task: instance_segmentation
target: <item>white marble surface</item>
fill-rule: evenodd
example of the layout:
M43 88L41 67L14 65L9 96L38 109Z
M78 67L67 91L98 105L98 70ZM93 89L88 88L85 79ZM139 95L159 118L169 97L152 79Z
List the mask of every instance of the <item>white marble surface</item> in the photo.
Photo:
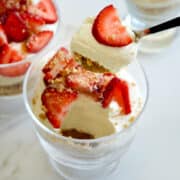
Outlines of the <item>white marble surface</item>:
M116 179L129 180L171 180L169 179L180 180L180 173L179 169L180 165L180 111L180 85L179 81L180 75L180 55L179 51L180 43L180 38L179 36L170 47L161 53L154 55L147 55L139 54L138 59L144 66L148 76L150 85L150 98L146 109L141 118L137 135L129 151L122 159L119 170L120 174ZM16 126L13 126L5 131L0 131L0 180L32 180L37 179L50 180L61 180L51 167L34 134L29 116L27 114L25 120L17 120ZM64 21L68 22L70 24L76 20L80 23L84 16L93 14L103 5L113 1L82 1L78 0L74 1L67 0L61 1L63 11L62 12ZM122 14L125 14L124 2L120 1L114 1L121 10Z

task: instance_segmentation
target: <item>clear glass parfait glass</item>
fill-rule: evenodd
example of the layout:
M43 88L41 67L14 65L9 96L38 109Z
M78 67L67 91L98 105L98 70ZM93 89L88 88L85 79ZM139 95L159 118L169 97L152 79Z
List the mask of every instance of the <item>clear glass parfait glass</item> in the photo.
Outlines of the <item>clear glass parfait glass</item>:
M112 135L96 139L87 140L83 140L65 137L49 128L43 124L39 118L34 113L32 109L33 105L32 100L36 89L39 83L42 79L42 71L43 66L47 63L50 57L55 54L55 50L53 50L37 61L34 61L31 67L28 71L25 78L23 88L23 94L26 107L34 125L35 131L39 139L40 143L45 151L52 165L55 169L63 178L73 180L91 180L109 178L113 177L114 174L118 173L118 165L120 161L121 156L127 151L135 135L137 127L137 123L144 108L147 101L148 93L148 84L146 76L140 64L136 61L135 61L127 67L127 71L131 74L136 81L138 85L142 95L143 101L143 106L142 111L135 121L128 127L120 132Z

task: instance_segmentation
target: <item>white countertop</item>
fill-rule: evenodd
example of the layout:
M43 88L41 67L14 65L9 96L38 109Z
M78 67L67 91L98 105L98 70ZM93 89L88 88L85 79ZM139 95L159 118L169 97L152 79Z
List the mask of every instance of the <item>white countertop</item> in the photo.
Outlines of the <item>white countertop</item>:
M115 179L128 180L180 180L180 139L180 85L179 81L180 75L180 38L179 36L170 47L161 53L153 55L151 54L147 55L139 54L138 59L144 66L149 79L150 87L150 97L146 109L141 118L137 135L131 147L126 155L122 159L119 169L120 175ZM32 180L36 179L51 180L60 180L59 176L54 171L51 167L34 134L29 116L27 115L25 119L21 121L6 131L0 132L0 180ZM70 24L74 23L77 19L78 24L87 16L95 13L105 5L110 3L113 1L101 1L91 0L93 1L71 0L61 0L63 20ZM122 1L119 0L114 4L121 9L122 15L125 14L125 8Z

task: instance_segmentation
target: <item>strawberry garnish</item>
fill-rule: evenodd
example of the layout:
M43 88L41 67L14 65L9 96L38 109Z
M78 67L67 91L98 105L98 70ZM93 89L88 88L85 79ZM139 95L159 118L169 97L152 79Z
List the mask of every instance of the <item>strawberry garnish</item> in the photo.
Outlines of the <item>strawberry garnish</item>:
M73 60L69 53L67 49L63 48L61 48L53 57L45 66L43 69L44 75L45 73L44 80L46 84L49 84L53 80L59 75L63 74L64 75L70 72L79 65L78 64L74 59Z
M127 114L131 113L131 108L130 101L129 90L127 82L116 77L114 77L109 83L106 88L103 94L103 99L102 104L104 108L108 107L109 105L113 100L117 102L118 104L122 109L122 114Z
M18 12L14 11L15 12L10 12L7 17L6 21L3 27L4 27L5 32L9 40L17 42L19 42L23 41L27 39L29 35L28 30L25 23Z
M0 67L0 75L6 76L9 77L17 77L25 74L28 69L30 65L30 62L26 62L21 64L11 66L9 67Z
M28 40L26 44L27 50L27 51L31 53L35 53L40 51L42 49L48 44L51 39L53 35L53 32L51 31L46 30L44 31L39 32L36 34L32 34Z
M10 63L11 59L11 49L9 45L7 44L5 44L1 46L0 49L0 64L6 64Z
M18 52L10 47L8 44L6 44L0 47L0 64L2 64L15 63L20 61L23 60L24 57ZM14 77L24 75L27 70L30 64L29 62L25 62L25 63L14 65L7 67L0 67L0 75L11 77Z
M92 29L92 33L94 37L99 43L110 46L117 47L125 46L131 43L132 42L132 38L131 37L128 33L125 27L122 25L120 20L116 9L111 5L110 5L106 7L98 14L98 15L95 20Z
M42 97L42 102L46 109L46 114L48 118L49 121L54 128L60 128L65 115L69 109L70 106L73 101L76 100L77 96L77 93L72 91L69 91L65 90L61 92L58 91L54 88L47 88L43 93L41 99Z
M43 18L48 24L55 23L57 20L58 19L55 7L52 1L53 0L42 0L35 6L31 6L30 10L29 10L30 12L35 14Z
M86 93L93 96L94 97L98 98L96 99L101 99L102 95L102 93L104 90L104 89L109 82L114 76L113 75L108 73L109 74L103 73L95 73L90 71L84 70L86 69L81 69L81 71L73 73L71 73L67 76L66 81L66 85L71 88L77 91L79 91L83 93Z
M44 19L36 15L28 13L29 12L23 12L25 13L21 13L21 16L22 18L25 22L28 28L29 32L37 32L40 26L44 25L45 23Z
M0 46L1 46L8 43L7 40L7 38L3 28L1 24L0 25Z

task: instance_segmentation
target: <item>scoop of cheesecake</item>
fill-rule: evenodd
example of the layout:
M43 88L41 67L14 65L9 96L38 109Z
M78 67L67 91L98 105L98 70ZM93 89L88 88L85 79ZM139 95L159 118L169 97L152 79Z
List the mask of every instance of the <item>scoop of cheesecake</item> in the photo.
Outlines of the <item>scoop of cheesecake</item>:
M71 48L72 52L91 60L97 63L101 66L110 71L115 73L119 71L119 69L125 66L126 66L133 61L136 57L137 52L137 48L136 43L132 43L126 46L120 47L114 47L108 46L101 44L97 41L96 40L92 34L92 28L94 20L94 18L87 18L80 28L74 35L71 42ZM127 26L127 30L134 39L134 34Z
M96 102L91 98L87 96L83 95L80 95L77 100L73 103L71 108L67 115L66 115L62 124L61 129L62 134L64 134L68 131L76 130L77 132L81 133L85 133L92 137L93 138L97 138L110 135L114 133L115 133L115 129L112 123L109 119L109 108L106 109L102 108L101 104Z

